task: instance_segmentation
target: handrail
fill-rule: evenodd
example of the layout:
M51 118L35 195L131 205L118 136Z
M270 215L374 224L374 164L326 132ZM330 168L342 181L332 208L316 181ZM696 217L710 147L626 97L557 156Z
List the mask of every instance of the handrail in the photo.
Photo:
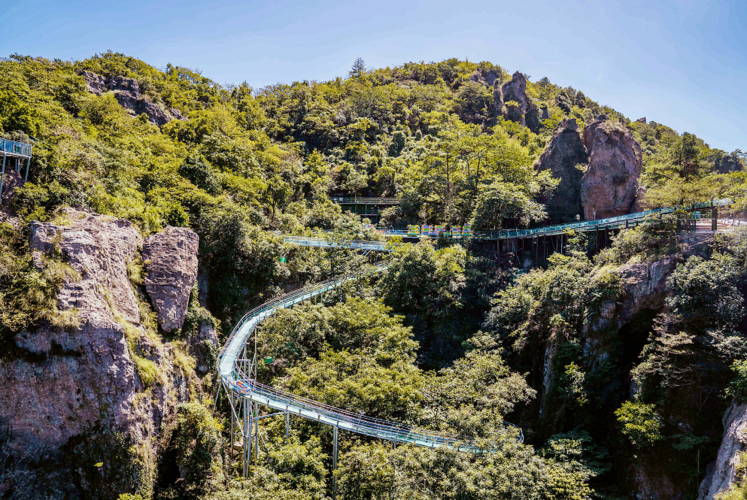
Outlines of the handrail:
M329 199L337 204L355 204L388 205L395 205L400 204L400 200L395 197L364 197L334 196Z
M498 240L537 236L545 236L561 234L569 230L576 230L587 231L602 228L616 228L632 221L640 221L649 216L672 213L678 210L690 211L694 210L724 206L732 204L732 199L720 199L688 205L668 207L601 219L560 224L527 229L514 228L483 231L473 231L469 234L462 234L450 236L455 239L472 239L476 240L485 239ZM378 233L386 237L399 236L413 238L436 238L439 236L430 233L434 232L413 234L408 230L379 230Z
M11 155L16 156L26 157L27 158L32 156L32 151L33 145L5 139L0 139L0 152Z

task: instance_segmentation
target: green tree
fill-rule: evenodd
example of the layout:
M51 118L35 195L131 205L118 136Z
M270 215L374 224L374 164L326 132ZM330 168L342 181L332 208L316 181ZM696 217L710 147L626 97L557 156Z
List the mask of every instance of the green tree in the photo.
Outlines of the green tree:
M471 222L474 228L479 230L494 229L499 229L503 227L512 227L527 226L530 222L539 221L545 218L546 214L542 205L534 201L514 185L500 182L495 182L478 196Z
M361 57L357 57L353 64L350 72L350 76L354 78L359 78L364 75L365 75L367 70L365 62Z

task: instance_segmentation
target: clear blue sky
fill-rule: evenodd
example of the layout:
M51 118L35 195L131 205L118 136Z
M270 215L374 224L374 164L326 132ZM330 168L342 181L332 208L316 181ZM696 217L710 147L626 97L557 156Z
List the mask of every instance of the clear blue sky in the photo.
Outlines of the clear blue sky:
M2 1L0 12L0 55L20 54L77 61L109 49L139 58L159 68L169 63L198 69L218 83L239 83L245 80L254 87L299 80L323 80L346 75L355 57L362 57L369 67L395 66L409 61L438 61L452 57L491 61L512 72L520 69L534 80L545 76L560 86L572 86L598 102L613 107L633 120L643 116L682 131L695 133L711 145L727 151L747 148L747 0L582 0L332 1L171 1L31 0L22 2Z

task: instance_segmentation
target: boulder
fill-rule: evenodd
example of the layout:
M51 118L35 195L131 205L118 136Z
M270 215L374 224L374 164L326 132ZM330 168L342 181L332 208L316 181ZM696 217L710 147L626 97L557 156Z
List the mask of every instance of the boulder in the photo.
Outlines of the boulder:
M199 243L198 235L189 229L168 226L163 232L153 235L146 239L143 248L143 258L146 264L147 273L145 280L145 286L158 317L158 321L163 331L170 332L181 328L185 318L191 290L197 278L198 266L197 256Z
M30 246L34 263L39 268L49 265L49 258L60 259L69 270L56 300L61 314L77 313L78 327L72 322L64 328L42 323L32 331L24 331L9 337L4 333L0 364L0 450L0 483L8 489L4 494L17 500L79 498L115 498L123 491L132 491L139 485L151 488L147 465L155 463L156 449L162 422L173 414L175 404L188 398L184 378L175 376L170 348L147 338L140 324L138 300L128 277L128 263L135 259L142 240L135 228L127 221L68 209L59 215L60 224L36 223L31 224ZM146 393L132 350L158 368L159 380Z
M584 129L583 141L589 154L589 164L581 183L581 199L585 220L590 220L617 216L630 213L635 203L638 192L638 179L641 173L642 159L641 148L628 129L616 122L608 120L606 116L602 115Z
M647 120L646 117L643 117L636 120L637 123L647 124Z
M539 171L549 170L553 177L560 180L556 190L551 198L545 202L549 217L553 223L560 223L574 221L577 215L582 215L583 211L581 203L581 183L584 172L576 166L588 163L589 157L578 130L578 126L575 119L564 119L557 127L547 147L540 157L535 167Z
M15 195L15 190L23 186L24 184L24 180L21 174L12 169L6 168L2 184L2 193L0 193L0 205L8 206Z
M707 474L700 486L698 500L713 500L717 494L727 491L735 482L740 458L740 454L744 452L747 445L747 404L739 404L733 403L725 413L723 419L724 432L721 444L719 448L716 461L709 465Z

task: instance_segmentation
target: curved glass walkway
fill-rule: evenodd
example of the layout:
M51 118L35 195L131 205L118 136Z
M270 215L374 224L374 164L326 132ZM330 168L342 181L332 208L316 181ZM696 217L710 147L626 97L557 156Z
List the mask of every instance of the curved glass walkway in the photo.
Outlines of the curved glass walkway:
M270 301L248 312L234 328L218 359L218 370L222 382L231 395L233 417L237 416L233 403L233 398L266 406L288 415L292 414L334 427L336 443L337 430L341 429L398 443L408 443L431 448L446 447L459 450L476 452L487 451L479 446L472 439L449 434L417 429L399 423L372 418L361 414L330 406L261 384L256 379L256 351L253 358L247 355L247 348L258 325L281 309L288 308L307 300L316 298L358 277L349 276L308 286ZM732 200L715 200L686 207L671 207L604 219L551 226L533 229L504 230L492 232L476 233L475 238L499 239L557 235L569 230L587 231L602 227L609 228L622 227L631 221L639 221L651 215L671 213L679 209L695 210L728 205ZM286 243L302 246L326 248L337 248L341 247L366 251L392 251L393 247L385 241L337 241L321 237L284 236ZM518 440L523 441L523 434L520 428L507 423L506 427L513 428ZM377 273L386 269L387 264L378 264L369 273ZM401 232L389 231L384 236L396 236ZM248 424L246 405L244 411L245 429ZM244 429L245 447L248 432ZM255 420L264 417L251 417Z

